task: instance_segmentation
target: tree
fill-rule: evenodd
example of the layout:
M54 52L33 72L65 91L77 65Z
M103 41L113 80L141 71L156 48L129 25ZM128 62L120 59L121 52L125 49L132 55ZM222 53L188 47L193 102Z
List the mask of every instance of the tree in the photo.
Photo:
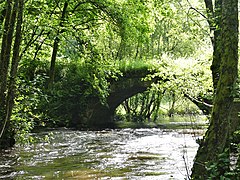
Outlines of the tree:
M19 53L21 41L22 31L21 26L22 28L22 22L24 2L23 0L14 0L13 5L11 0L6 1L6 7L7 7L5 19L4 30L4 34L2 40L1 55L0 64L1 76L0 83L1 81L0 88L0 101L1 105L0 114L0 148L12 146L14 143L14 131L10 127L10 119L13 107L14 102L15 88L15 80L17 72L17 69L19 61ZM12 45L13 38L15 43ZM11 57L11 65L9 68L10 61ZM12 37L15 33L15 38ZM16 21L16 27L14 26ZM12 56L10 55L12 51ZM10 74L7 72L10 71Z
M238 74L238 0L224 0L215 2L220 4L215 6L220 13L221 17L220 26L220 34L216 36L220 39L214 42L214 51L218 51L220 54L216 60L218 61L219 69L217 67L217 72L219 72L219 77L217 81L216 91L214 99L212 112L210 121L210 125L208 129L204 138L201 143L197 153L192 171L192 179L207 179L207 173L206 164L216 162L219 154L223 153L228 144L228 140L230 133L237 127L232 127L230 119L230 113L233 102L233 97L234 89ZM217 23L216 25L217 29L219 27Z
M56 35L55 39L54 39L52 55L51 59L51 63L49 73L49 78L48 87L51 87L54 81L55 67L57 55L59 43L60 41L59 35L60 37L60 35L63 31L63 29L59 30L58 28ZM64 2L63 8L60 20L59 27L59 28L63 28L63 24L65 20L65 17L67 12L68 2Z
M221 19L222 15L222 0L216 0L215 3L215 8L214 8L212 0L204 0L206 8L207 14L207 21L208 21L211 38L211 40L213 48L213 56L211 68L212 74L213 85L214 91L216 90L218 82L220 75L221 55L221 48L217 45L221 43L221 39L222 23Z
M62 117L62 112L69 115L76 106L76 113L80 112L79 107L88 97L99 97L102 103L108 94L108 80L121 74L116 62L120 59L127 60L131 63L136 59L141 61L150 57L155 58L157 63L164 61L164 55L168 56L167 62L162 63L158 73L168 75L171 73L175 75L169 63L169 59L176 58L188 57L192 56L196 46L203 39L195 38L195 34L190 37L188 36L194 27L197 33L200 28L195 28L192 23L182 25L182 19L186 19L186 7L183 14L182 7L186 5L182 2L169 0L159 1L125 0L127 1L111 0L102 1L100 0L70 1L62 0L55 1L45 0L36 0L32 1L25 1L23 28L22 36L23 40L20 57L16 56L20 62L20 69L18 81L22 88L17 91L19 95L15 103L20 103L19 99L23 97L23 92L26 92L30 86L32 90L39 88L49 98L48 93L52 93L56 96L56 100L60 106L53 105L45 111L46 106L38 111L44 114L64 106L68 109L57 114ZM15 3L21 0L0 0L0 19L1 29L0 34L2 42L0 69L0 98L2 105L2 113L6 112L8 102L12 105L12 99L14 92L14 79L10 72L13 66L17 67L17 63L11 65L14 61L14 47L12 42L22 39L17 36L16 16L20 13L13 7ZM161 95L150 94L148 98L138 98L140 104L143 104L141 113L149 117L151 113L159 108ZM13 106L19 120L24 115L25 111L24 102L19 106ZM51 85L55 80L57 86L46 92L43 84L47 82L45 74L49 74L49 81ZM76 97L78 91L81 96L77 102L71 100L70 96ZM28 106L29 111L33 114L39 109ZM16 121L16 117L14 113L13 119L12 123L24 125L20 121ZM33 82L41 76L41 85ZM82 76L76 76L76 73L69 73L76 71ZM69 105L65 103L65 99L69 99ZM25 93L24 96L29 96L30 100L30 93ZM42 99L41 107L46 103ZM65 84L64 88L60 88L61 84ZM15 132L19 129L15 124ZM153 103L158 98L159 103ZM168 71L165 70L168 64ZM33 101L32 104L38 104ZM1 6L5 3L5 7ZM23 84L27 84L26 88ZM64 101L60 101L61 97ZM40 96L38 100L41 101Z

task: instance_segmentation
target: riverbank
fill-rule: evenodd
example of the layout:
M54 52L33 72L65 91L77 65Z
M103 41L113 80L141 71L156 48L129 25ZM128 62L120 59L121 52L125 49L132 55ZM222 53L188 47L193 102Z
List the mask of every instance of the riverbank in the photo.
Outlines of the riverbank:
M116 127L121 129L126 128L151 128L170 129L203 129L203 130L207 128L209 124L208 123L207 117L202 115L186 115L182 116L180 115L176 115L172 117L169 117L166 116L159 118L159 120L155 122L139 122L119 121L115 123Z

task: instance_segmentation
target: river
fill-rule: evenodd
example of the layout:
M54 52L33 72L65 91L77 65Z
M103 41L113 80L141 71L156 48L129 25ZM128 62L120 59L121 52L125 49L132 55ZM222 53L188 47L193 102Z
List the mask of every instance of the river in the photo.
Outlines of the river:
M145 128L133 129L127 128L125 129L95 131L77 131L66 129L57 129L46 132L36 133L32 135L36 139L35 143L23 146L16 146L11 151L7 151L1 154L0 159L0 179L34 179L38 180L43 179L82 179L86 180L97 179L107 179L120 180L124 179L149 180L187 179L193 164L193 159L196 153L198 146L195 139L201 136L201 130L183 129L174 130L154 128Z

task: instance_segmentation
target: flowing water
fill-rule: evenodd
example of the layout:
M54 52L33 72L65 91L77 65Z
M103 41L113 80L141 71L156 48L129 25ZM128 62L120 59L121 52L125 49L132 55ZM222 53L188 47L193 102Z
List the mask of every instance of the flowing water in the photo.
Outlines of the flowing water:
M130 179L151 180L186 179L189 173L193 163L193 159L196 153L198 146L195 140L201 135L195 130L188 129L180 130L170 130L154 128L146 129L129 129L94 131L75 131L67 129L60 129L49 132L39 133L33 134L38 140L33 144L22 147L17 145L13 150L0 154L0 179L90 179L111 179L115 180Z

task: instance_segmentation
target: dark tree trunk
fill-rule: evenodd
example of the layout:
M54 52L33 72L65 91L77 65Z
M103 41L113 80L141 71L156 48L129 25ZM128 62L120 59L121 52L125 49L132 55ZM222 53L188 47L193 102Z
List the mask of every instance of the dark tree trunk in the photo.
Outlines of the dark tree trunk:
M220 43L221 26L221 20L222 0L216 0L215 3L215 9L213 8L213 4L212 0L204 0L206 8L208 21L211 38L211 40L213 48L213 58L211 67L212 73L213 87L215 92L219 78L220 73L221 55L221 48L218 47L219 42Z
M0 142L2 138L3 140L2 136L6 126L6 100L7 80L8 73L8 69L10 58L11 47L12 39L12 34L14 33L9 31L12 30L13 32L13 28L10 26L14 26L15 19L12 18L17 15L14 11L17 9L13 9L12 2L13 1L9 0L7 1L6 2L6 12L4 25L3 30L2 44L1 48L0 61ZM1 141L0 144L1 146Z
M216 45L216 49L221 50L221 59L220 74L217 86L215 98L213 104L212 115L210 120L210 125L196 155L192 175L192 179L207 179L207 174L206 163L212 163L217 160L219 154L222 153L227 146L228 142L229 133L233 131L237 128L232 126L230 122L230 114L233 103L233 91L236 81L238 74L238 0L222 0L221 36L220 35Z
M6 5L0 12L0 26L4 25L3 24L6 13ZM0 37L2 34L2 32L0 32Z
M14 20L11 18L12 10L12 2L13 1L9 0L6 3L6 12L5 21L3 29L3 33L1 50L0 59L0 108L1 108L0 112L3 113L2 110L3 112L5 101L5 95L7 78L8 68L10 57L11 46L12 38L10 38L10 35L14 33L12 31L10 34L10 27L12 23L10 22Z
M59 29L57 32L56 36L54 40L52 55L51 59L51 63L49 72L49 76L48 87L51 87L53 85L55 72L55 67L57 55L57 54L60 40L59 35L64 31ZM59 27L61 28L63 27L63 23L65 19L66 14L67 12L68 2L65 2L64 5L62 13L60 20Z
M220 73L221 57L222 50L221 46L218 45L221 44L221 33L222 29L221 14L222 4L222 0L216 0L215 3L215 9L214 16L213 16L215 20L213 25L210 26L210 29L214 29L214 37L212 42L213 44L213 58L211 67L213 83L214 92L216 92L217 87L219 78L220 77Z
M55 37L54 41L52 54L51 59L51 63L49 72L49 76L48 87L51 87L54 81L55 71L55 67L57 54L58 48L59 44L58 46L60 40L58 36L56 37Z
M12 57L10 74L9 81L7 89L7 95L6 100L4 105L3 114L1 114L1 120L2 120L0 132L0 149L3 148L9 147L14 145L15 141L14 140L14 132L13 127L10 127L10 118L11 116L14 103L15 89L15 77L16 77L19 60L19 55L20 47L22 36L22 29L21 31L23 13L24 1L25 0L15 0L15 4L14 7L13 12L15 11L17 14L17 23L15 33L15 39L13 49L13 53ZM15 18L16 20L16 15Z

